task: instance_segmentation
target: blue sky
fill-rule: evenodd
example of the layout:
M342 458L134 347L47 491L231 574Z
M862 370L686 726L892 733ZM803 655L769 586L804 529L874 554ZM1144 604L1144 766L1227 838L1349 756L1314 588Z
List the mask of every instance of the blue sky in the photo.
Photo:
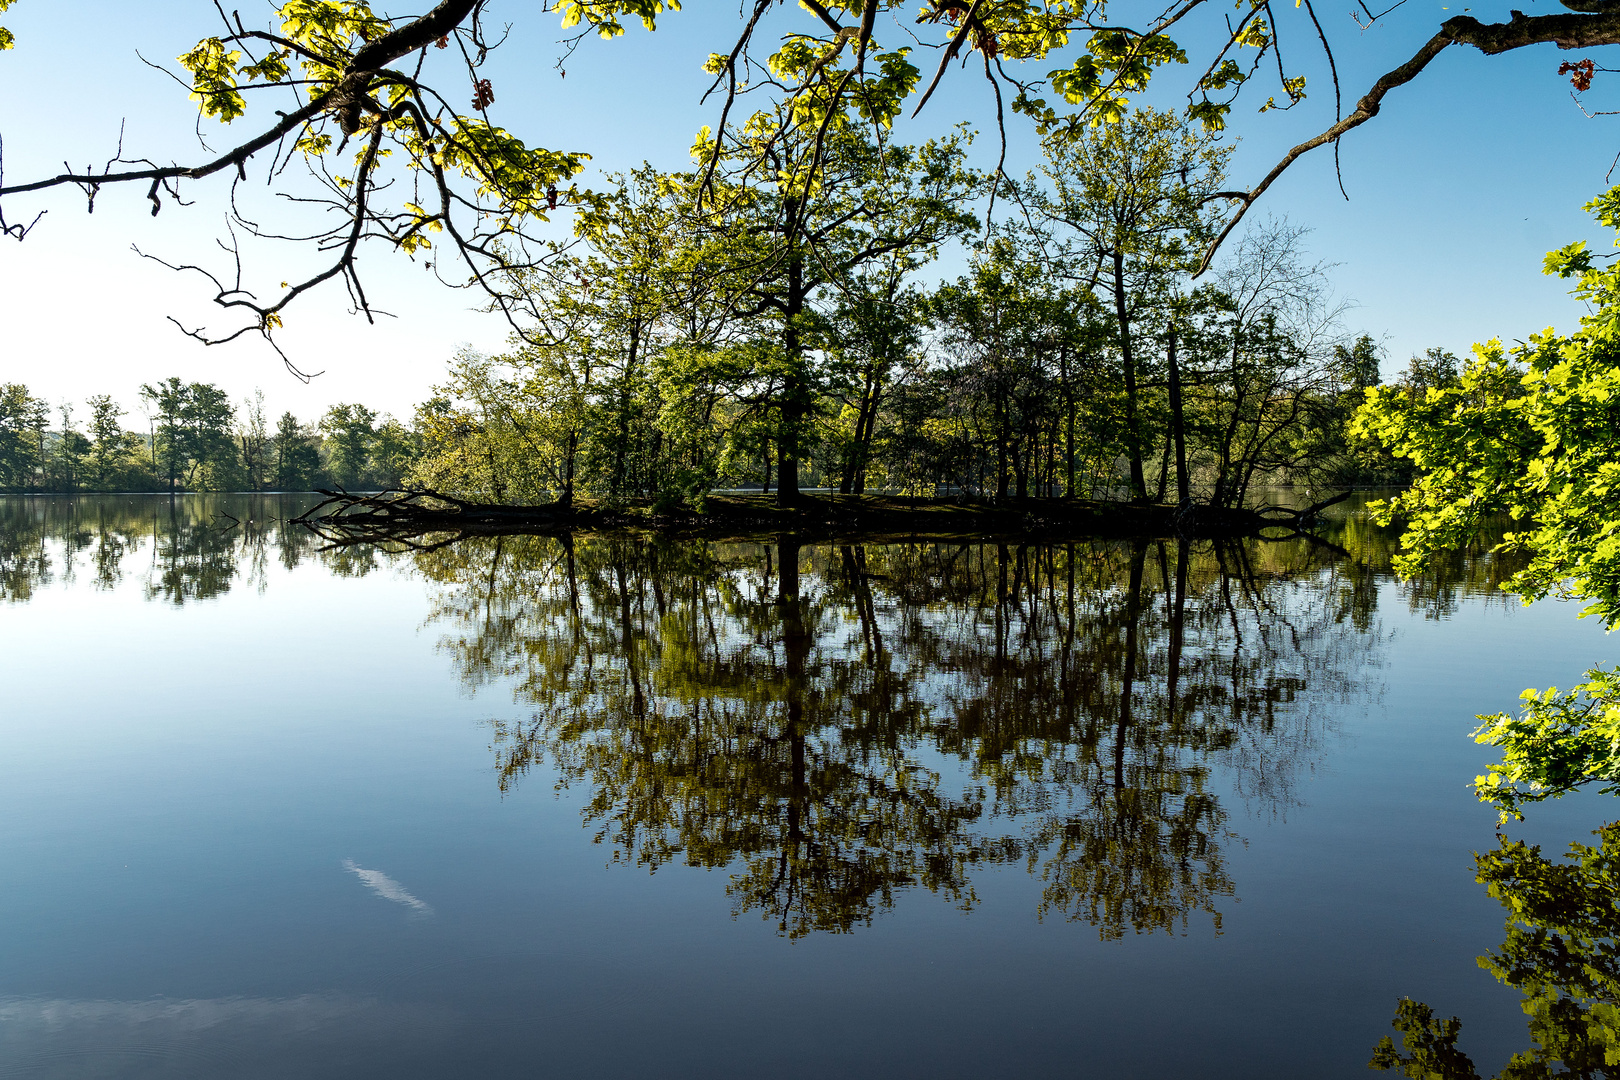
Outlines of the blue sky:
M1357 303L1346 323L1385 341L1392 369L1431 344L1459 351L1486 337L1522 338L1549 325L1569 328L1580 313L1562 283L1539 274L1543 252L1581 237L1606 251L1612 239L1595 231L1579 206L1599 191L1620 147L1620 118L1583 116L1557 64L1581 56L1545 46L1493 58L1453 46L1413 82L1386 97L1382 114L1344 139L1341 156L1349 203L1339 195L1329 151L1316 151L1287 173L1255 211L1309 226L1312 256L1335 264L1336 288ZM331 290L290 310L285 342L295 360L321 377L299 384L257 340L208 349L182 336L168 317L190 326L217 320L202 281L166 270L133 254L131 244L176 262L216 260L225 187L207 183L187 189L196 204L150 215L143 189L105 190L90 216L77 193L7 201L8 220L50 211L25 243L0 239L0 381L22 381L55 403L107 391L133 408L139 383L171 375L217 382L239 398L261 387L271 408L314 418L332 402L357 400L407 416L460 344L499 350L507 332L499 319L471 310L472 298L437 285L422 269L377 250L363 264L369 289L392 317L372 326L346 312L346 298ZM195 159L198 129L216 146L227 141L214 124L198 127L184 91L137 56L166 63L216 28L208 0L19 0L3 20L17 35L17 49L0 55L0 123L6 179L14 182L109 157L123 124L125 155ZM556 71L558 23L530 0L495 0L491 17L513 23L513 35L491 66L496 120L534 144L592 153L594 170L682 164L696 128L718 116L714 104L700 105L705 55L728 46L739 25L735 6L694 0L649 35L637 28L615 42L588 41ZM1332 89L1298 10L1279 5L1286 54L1310 77L1308 100L1289 114L1255 114L1269 87L1234 110L1234 186L1254 183L1289 145L1331 123ZM1380 74L1402 62L1462 5L1411 0L1365 33L1350 19L1348 0L1322 0L1318 11L1335 45L1347 106ZM901 137L918 141L964 118L980 129L978 165L993 165L996 150L988 86L971 71L954 73L917 121L901 124ZM1012 117L1009 166L1019 170L1034 164L1033 136ZM272 286L300 263L297 255L250 264ZM1601 74L1583 100L1590 112L1620 106ZM1488 22L1507 18L1507 7L1471 6L1465 10ZM1194 72L1171 68L1157 103L1175 102L1172 83ZM1550 0L1520 0L1531 14L1561 10ZM248 22L269 4L248 0L240 6Z

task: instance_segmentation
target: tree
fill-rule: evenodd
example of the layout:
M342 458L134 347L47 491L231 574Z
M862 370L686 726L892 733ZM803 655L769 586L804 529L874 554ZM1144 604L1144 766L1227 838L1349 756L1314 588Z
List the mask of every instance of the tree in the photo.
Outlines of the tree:
M660 395L657 368L662 351L673 342L704 339L717 314L696 299L706 291L699 270L678 260L689 210L685 191L671 178L646 165L626 176L612 177L617 187L580 216L579 233L587 251L548 279L554 287L531 314L549 342L564 345L547 359L572 363L579 371L572 381L584 392L584 411L575 430L586 440L581 452L608 496L653 495L667 487L667 440L659 422L665 404Z
M435 396L418 407L415 423L423 449L411 472L410 483L436 490L497 500L542 500L556 492L550 483L557 478L555 447L537 443L538 428L558 419L546 416L531 395L535 382L507 377L500 369L509 358L493 358L465 349L451 362L448 382L435 388Z
M1334 364L1339 381L1359 400L1364 397L1366 389L1381 384L1381 351L1377 342L1370 335L1362 334L1350 345L1340 344L1334 346Z
M91 442L72 426L72 403L63 402L58 409L61 425L55 447L52 486L56 491L71 492L76 490L83 484L87 457L91 449Z
M44 432L48 414L48 404L42 399L32 397L25 385L18 383L0 384L0 487L20 490L38 486L44 464Z
M377 427L372 447L371 457L373 474L382 486L392 488L401 486L419 454L419 443L415 433L399 421L390 417L385 417L384 422Z
M1059 231L1055 238L1068 274L1100 292L1115 319L1115 341L1124 392L1124 431L1131 497L1141 502L1149 499L1144 460L1148 442L1140 384L1146 371L1143 325L1166 324L1178 284L1197 268L1203 248L1219 224L1210 206L1221 183L1230 151L1173 113L1142 108L1101 127L1061 127L1042 140L1047 161L1042 170L1051 185L1051 196L1038 199L1039 212ZM1168 377L1178 385L1179 373Z
M574 192L560 190L582 167L583 155L535 148L488 119L496 91L481 67L502 42L484 33L485 0L442 0L420 16L379 17L365 0L285 0L264 30L219 11L221 26L179 59L202 115L230 123L254 114L242 139L222 152L206 150L194 161L161 166L117 155L104 167L0 187L0 198L76 184L92 195L108 185L137 184L157 206L178 202L181 183L245 174L249 161L290 139L335 217L309 241L335 253L327 266L261 302L235 281L214 278L217 303L246 316L246 324L211 341L254 331L271 338L289 302L326 281L342 279L368 316L371 307L356 273L356 252L367 237L407 253L461 261L469 283L489 291L497 307L507 308L502 271L529 266L533 226ZM1411 81L1452 44L1469 45L1491 56L1544 43L1586 49L1620 41L1620 16L1598 0L1566 0L1571 11L1486 24L1466 14L1451 17L1401 65L1378 78L1346 114L1329 37L1309 0L1290 13L1259 2L1232 20L1204 0L1168 8L1066 4L930 5L910 35L939 50L941 62L916 105L924 106L953 60L976 53L1001 113L1005 88L1013 92L1012 106L1048 131L1116 120L1167 68L1188 64L1187 115L1214 130L1225 125L1237 98L1258 78L1272 85L1261 112L1294 108L1306 99L1306 77L1290 73L1279 46L1282 18L1322 47L1334 84L1334 122L1290 150L1253 188L1227 193L1240 209L1227 229L1304 153L1332 143L1379 113L1388 92ZM903 65L906 94L923 83L902 49L886 50L877 27L912 23L915 14L899 0L871 0L858 5L812 3L770 19L773 5L761 1L741 9L742 29L718 42L706 66L721 92L720 130L741 94L775 91L790 110L820 96L860 103ZM566 0L558 6L564 25L610 38L623 33L622 19L638 18L650 31L673 5L660 0ZM473 109L458 113L444 79L467 78ZM1587 60L1565 67L1578 89L1588 85L1596 66ZM0 230L22 237L32 225L0 220ZM752 46L780 39L769 57L757 57ZM270 159L269 178L283 177L278 151ZM1023 75L1018 62L1036 63L1042 75ZM1369 24L1385 16L1362 5ZM836 64L847 50L853 61L847 69ZM1193 58L1181 42L1200 43Z
M1438 349L1415 361L1406 385L1374 388L1357 418L1358 427L1413 461L1420 475L1412 488L1385 505L1385 519L1401 514L1407 522L1404 566L1417 569L1431 553L1456 544L1488 515L1502 512L1525 525L1507 536L1505 547L1530 553L1530 563L1509 585L1529 599L1557 592L1591 600L1590 611L1612 626L1620 622L1620 547L1610 542L1605 523L1620 519L1620 491L1608 480L1620 467L1620 278L1620 268L1599 266L1581 242L1548 255L1547 272L1578 279L1573 293L1593 307L1570 335L1545 332L1510 350L1493 340L1480 346L1455 378L1447 354ZM1587 205L1602 224L1620 230L1619 187Z
M755 359L751 378L733 390L740 404L767 417L776 451L778 504L792 505L799 493L801 461L809 457L820 374L815 361L826 319L817 304L853 292L861 271L897 258L907 270L933 258L942 243L975 226L965 207L978 185L963 165L965 134L910 148L870 134L868 123L881 131L893 118L915 72L899 53L883 58L883 77L847 109L833 87L847 75L811 52L792 52L783 63L817 69L815 89L793 107L757 112L737 129L702 135L693 155L715 162L713 209L705 214L691 260L713 266L719 304L758 328L744 344Z
M1333 300L1324 265L1305 263L1301 241L1306 230L1281 222L1251 230L1240 239L1213 287L1197 298L1204 312L1203 324L1188 339L1193 400L1211 476L1209 504L1224 508L1242 507L1256 479L1304 476L1335 460L1342 438L1343 411L1337 409L1343 304Z
M175 376L156 384L143 384L140 393L154 411L153 461L161 460L161 472L171 493L182 488L197 490L223 490L235 486L238 450L231 431L236 413L225 391L211 383L185 383Z
M291 412L287 410L278 420L269 455L275 488L282 491L307 490L316 484L320 465L316 436L306 430Z
M162 475L166 478L169 492L175 492L183 466L184 443L180 418L188 395L186 385L177 377L172 377L157 385L143 384L140 393L152 409L155 426L152 441L153 464L156 469L161 447Z
M320 429L325 438L326 466L336 483L345 488L359 488L366 477L371 460L372 445L376 434L374 426L378 414L362 405L341 403L329 408L319 423Z
M920 360L926 305L922 292L905 286L907 264L893 261L869 273L856 276L831 316L824 381L838 415L834 421L833 439L838 455L835 472L840 494L864 494L874 459L879 427L894 381L914 372Z
M1460 362L1454 354L1441 348L1431 347L1423 355L1413 355L1399 382L1412 398L1424 398L1429 389L1454 389L1460 382Z
M135 487L133 474L137 465L138 436L123 429L118 418L125 413L108 394L91 396L87 401L91 408L89 432L91 442L86 468L86 477L89 485L98 490Z
M243 409L236 433L236 438L245 481L250 490L263 490L267 479L269 442L269 436L264 408L262 391L256 391L254 397L243 399Z
M970 275L939 289L931 303L949 359L945 374L957 407L950 411L962 449L956 483L990 493L998 503L1012 495L1022 500L1042 485L1041 469L1056 441L1062 398L1053 392L1064 356L1077 351L1075 328L1068 317L1074 301L1055 288L1039 262L1020 258L1011 244L1002 240L974 262Z

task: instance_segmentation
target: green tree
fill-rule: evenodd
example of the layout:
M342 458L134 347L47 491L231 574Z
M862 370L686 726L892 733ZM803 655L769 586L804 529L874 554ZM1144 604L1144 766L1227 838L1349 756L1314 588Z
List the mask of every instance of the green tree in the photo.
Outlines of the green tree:
M413 257L445 245L473 265L471 279L503 300L500 271L526 262L535 224L570 193L558 189L583 168L583 155L536 148L490 121L496 90L478 69L501 44L482 33L485 0L442 0L420 15L382 17L364 0L289 0L273 7L264 30L226 18L179 61L202 116L245 125L233 146L171 165L127 165L30 180L0 191L14 198L54 186L133 184L160 200L178 182L237 176L253 156L291 136L292 148L321 177L337 177L326 201L333 221L310 238L312 249L329 251L331 262L262 302L239 290L223 290L218 301L249 316L247 329L272 335L288 303L317 285L342 279L369 315L370 303L358 285L356 253L362 238L374 235ZM1259 112L1292 109L1306 102L1306 79L1280 53L1281 22L1292 18L1297 40L1319 41L1334 72L1329 33L1309 0L1291 10L1262 4L1224 21L1207 5L1144 8L1134 5L1000 3L927 7L920 19L901 0L872 0L857 6L808 4L775 20L767 8L741 9L736 33L721 33L706 64L726 117L742 92L776 91L785 109L814 116L847 105L909 96L923 83L888 30L939 51L939 67L917 102L920 110L955 59L974 58L995 90L999 116L1004 93L1047 132L1116 121L1156 79L1179 69L1189 117L1212 129L1224 127L1240 94L1269 94ZM1462 13L1441 21L1406 61L1376 79L1344 114L1334 74L1334 115L1250 189L1230 193L1242 215L1293 161L1378 115L1388 92L1411 81L1451 45L1468 45L1490 56L1547 43L1590 48L1620 42L1620 14L1582 0L1569 0L1570 11L1488 24ZM661 0L567 0L557 8L564 25L615 38L633 18L650 30L673 5ZM445 104L463 97L445 82L474 75L473 109L461 113ZM1583 88L1593 68L1581 65L1574 79ZM275 222L272 232L297 233Z
M76 491L85 484L87 464L92 445L85 435L74 428L72 422L72 404L64 402L59 406L60 428L54 449L51 485L55 490L66 492Z
M372 472L380 485L389 488L400 487L411 470L419 453L419 441L415 433L403 423L387 416L376 430L371 452Z
M316 436L306 430L291 412L287 410L279 419L272 439L269 455L273 480L276 489L284 491L308 490L318 482L320 459Z
M235 436L245 484L249 490L263 490L268 479L270 438L264 411L263 391L256 391L254 396L243 400L243 406Z
M101 394L86 399L92 411L89 426L90 446L85 468L88 485L98 490L139 487L139 437L121 427L120 418L125 412L109 395Z
M1102 126L1061 127L1042 140L1050 195L1039 200L1040 211L1052 227L1069 274L1095 287L1114 318L1114 342L1124 394L1124 435L1131 497L1142 502L1149 498L1144 458L1151 442L1144 392L1157 327L1167 324L1171 299L1200 263L1204 247L1220 225L1212 200L1223 180L1230 150L1174 113L1140 109Z
M1381 350L1377 342L1369 335L1363 334L1350 344L1339 344L1334 347L1334 366L1342 384L1359 399L1363 397L1367 389L1381 384Z
M358 489L366 479L371 462L372 447L376 436L375 424L378 414L362 405L341 403L329 408L320 421L320 430L325 439L326 467L336 484L349 489Z
M180 416L180 438L181 452L188 465L183 479L187 487L196 490L228 490L236 486L240 477L238 449L232 433L236 413L226 392L213 384L193 383L188 385Z
M880 429L894 382L915 373L921 363L926 317L925 297L919 290L905 285L908 265L895 261L854 278L830 317L824 384L836 413L831 441L838 455L833 467L841 494L864 494L881 438Z
M153 460L158 463L169 490L220 490L234 487L238 478L238 450L232 432L235 412L225 391L213 384L184 382L175 376L156 384L143 384L140 392L154 413Z
M48 416L48 404L42 399L32 397L25 385L18 383L0 384L0 485L17 491L33 487L40 483L44 466L44 432Z
M166 480L168 489L172 494L176 489L186 464L186 449L182 416L189 399L189 388L177 377L172 377L157 384L142 384L140 392L152 411L155 426L152 438L152 458L155 469L161 468L161 474Z
M1301 243L1305 230L1277 222L1251 230L1235 244L1213 288L1199 290L1186 306L1183 368L1187 374L1189 411L1195 418L1197 450L1208 476L1208 503L1217 508L1243 507L1256 481L1307 478L1336 463L1343 443L1344 412L1339 407L1339 321L1345 305L1334 301L1324 267L1305 262Z
M422 443L422 453L410 472L411 485L473 497L535 501L552 496L557 456L536 440L536 427L548 421L529 393L536 384L509 377L511 372L502 369L505 358L494 358L465 349L451 362L447 383L435 387L435 396L418 407L414 424Z
M798 499L801 463L810 456L821 378L816 359L826 323L818 304L852 292L862 271L897 258L915 267L933 258L941 244L975 226L966 206L979 184L962 164L966 138L962 133L916 147L879 143L867 125L888 125L916 74L900 52L882 59L883 78L847 109L832 87L846 75L809 50L791 53L791 64L818 69L819 89L794 107L758 112L740 126L700 137L693 156L712 159L718 167L708 210L693 234L699 245L683 256L687 261L713 266L715 301L753 325L753 332L740 335L751 360L743 368L751 377L732 389L738 403L767 418L776 452L778 502L787 506ZM689 354L735 367L734 357L722 350ZM701 174L687 183L702 185Z
M945 376L953 391L947 397L956 404L945 417L958 448L950 466L955 484L992 495L997 502L1027 498L1042 482L1042 472L1063 417L1061 397L1053 392L1064 357L1077 351L1075 329L1069 317L1074 300L1059 290L1037 260L1023 259L1009 242L999 241L973 263L970 275L941 287L929 302L949 358ZM1100 413L1107 409L1106 400L1094 403Z

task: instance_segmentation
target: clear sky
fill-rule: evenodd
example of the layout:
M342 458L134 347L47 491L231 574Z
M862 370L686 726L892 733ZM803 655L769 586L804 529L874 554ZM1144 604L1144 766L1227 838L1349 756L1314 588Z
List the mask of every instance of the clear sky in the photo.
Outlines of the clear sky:
M1580 313L1561 282L1539 274L1543 252L1582 237L1607 251L1611 240L1593 229L1579 206L1602 189L1620 144L1615 118L1583 116L1557 66L1580 56L1545 46L1493 58L1453 46L1412 83L1386 96L1382 114L1344 139L1342 157L1348 203L1338 193L1329 149L1310 154L1276 185L1256 210L1309 226L1312 255L1335 264L1336 287L1357 303L1347 324L1384 340L1393 370L1413 352L1436 344L1459 352L1487 337L1520 338L1549 325L1571 326ZM506 325L403 259L375 249L361 264L372 296L391 316L373 326L348 313L341 289L302 300L288 312L284 345L301 367L324 374L304 385L256 337L210 349L185 338L172 323L222 325L201 278L177 275L133 253L131 244L175 262L222 264L223 183L189 186L192 207L169 205L154 219L143 188L104 189L91 216L74 191L6 201L11 222L49 211L25 243L0 238L0 381L20 381L55 403L107 391L134 410L139 384L171 375L218 383L239 398L261 387L270 408L313 420L332 402L356 400L407 417L460 345L498 351ZM217 27L210 0L21 0L3 17L18 45L0 56L0 122L6 180L16 182L110 157L122 124L125 156L196 160L198 131L219 147L228 141L214 124L199 126L183 89L139 58L166 63ZM739 26L736 6L693 0L650 35L637 28L616 42L589 41L557 71L559 23L531 0L494 0L491 17L513 22L512 37L491 65L496 120L533 144L592 153L592 174L641 162L678 168L698 126L716 121L717 108L700 104L707 53L728 47ZM1335 0L1322 0L1319 12L1335 44L1347 107L1382 73L1404 61L1448 16L1467 10L1485 21L1506 20L1507 7L1463 7L1412 0L1364 33ZM1289 114L1254 114L1270 88L1238 102L1233 185L1253 184L1289 145L1332 122L1332 90L1294 8L1279 6L1286 54L1310 77L1308 100ZM965 118L979 128L978 165L995 163L988 86L971 71L955 73L917 121L900 124L901 137L916 141ZM260 252L248 272L271 289L306 257ZM1033 164L1032 136L1013 116L1009 168ZM1594 113L1617 104L1601 72L1584 103ZM247 197L269 214L261 168ZM265 0L239 0L245 20L270 9ZM1551 0L1521 0L1532 14L1559 10ZM954 274L960 257L937 270Z

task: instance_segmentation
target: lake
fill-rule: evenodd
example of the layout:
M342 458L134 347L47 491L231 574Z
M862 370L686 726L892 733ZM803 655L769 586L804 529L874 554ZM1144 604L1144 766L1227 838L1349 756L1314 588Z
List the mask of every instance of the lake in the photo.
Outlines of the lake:
M1396 539L1353 504L1322 526L1325 541L810 544L507 536L412 548L333 547L286 520L313 500L294 496L0 498L0 1077L1015 1077L1361 1077L1402 996L1463 1019L1461 1046L1488 1073L1528 1044L1520 994L1475 963L1502 942L1504 910L1475 879L1474 853L1497 847L1496 814L1469 787L1494 754L1470 739L1476 714L1510 708L1525 686L1570 685L1615 648L1571 603L1522 607L1496 587L1513 566L1479 548L1404 583L1388 570ZM1506 833L1556 852L1620 815L1614 797L1588 793L1539 806Z

